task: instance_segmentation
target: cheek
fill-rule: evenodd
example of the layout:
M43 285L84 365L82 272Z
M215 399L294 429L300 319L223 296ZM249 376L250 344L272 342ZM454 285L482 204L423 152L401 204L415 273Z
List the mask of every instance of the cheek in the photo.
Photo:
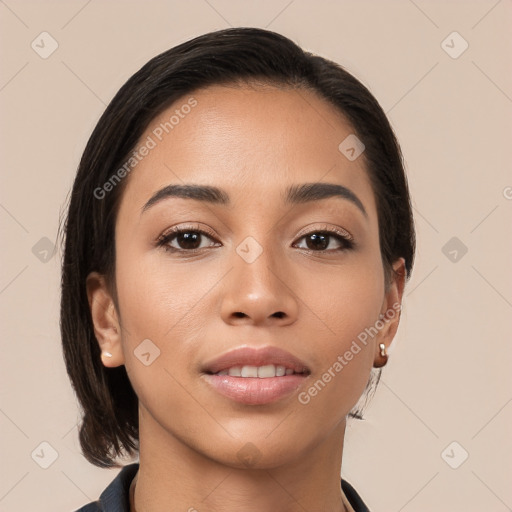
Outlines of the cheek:
M195 393L195 383L190 377L190 364L198 358L200 332L205 332L208 314L201 300L207 290L213 286L212 277L195 272L184 272L180 265L167 265L163 259L147 257L133 252L133 257L120 257L117 262L116 273L119 306L123 330L122 340L126 369L133 387L142 405L155 417L161 417L162 424L169 419L169 410L179 410L181 414L172 416L174 428L185 430L189 428L186 418L198 416L197 404L189 397Z
M347 414L360 397L367 383L374 359L374 343L375 331L372 330L379 318L384 294L383 270L376 258L374 263L342 269L338 272L334 272L320 280L318 278L302 291L304 297L309 297L306 304L316 315L313 320L318 327L314 352L312 356L317 362L318 372L312 385L306 392L301 403L309 405L320 414L322 407L332 407L339 412L338 419Z
M207 325L213 318L212 304L208 300L208 292L219 278L200 265L187 265L187 271L184 265L166 260L165 256L152 253L141 254L134 248L125 252L116 260L116 277L120 314L122 321L123 334L122 341L126 367L137 393L142 392L148 378L153 395L156 389L174 387L166 370L174 375L184 375L190 370L192 363L197 360L200 347L201 334L207 333ZM155 362L146 367L144 359ZM149 356L140 357L149 352ZM159 374L154 373L159 368Z
M337 269L333 269L321 276L317 275L314 280L310 281L303 293L303 297L308 297L307 304L312 310L318 312L319 317L324 321L325 328L342 344L339 348L343 348L343 344L359 335L361 331L375 323L379 316L384 298L384 279L382 266L377 258L367 258L368 261L358 261L353 264Z
M183 265L167 261L164 257L153 254L140 254L140 248L138 253L134 250L131 256L118 257L116 269L116 278L120 311L123 321L123 326L129 334L134 334L147 337L154 336L160 339L166 334L170 334L185 327L190 327L190 315L200 300L210 280L202 271L200 265L192 269L188 265L186 272Z

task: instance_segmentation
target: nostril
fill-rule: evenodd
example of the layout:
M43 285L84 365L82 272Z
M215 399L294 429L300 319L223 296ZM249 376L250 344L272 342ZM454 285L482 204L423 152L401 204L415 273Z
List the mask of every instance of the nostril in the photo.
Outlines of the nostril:
M246 316L243 312L236 312L235 311L234 316L238 318L242 318Z
M272 315L278 318L283 318L284 314L285 316L284 312L280 312L280 311L275 313Z

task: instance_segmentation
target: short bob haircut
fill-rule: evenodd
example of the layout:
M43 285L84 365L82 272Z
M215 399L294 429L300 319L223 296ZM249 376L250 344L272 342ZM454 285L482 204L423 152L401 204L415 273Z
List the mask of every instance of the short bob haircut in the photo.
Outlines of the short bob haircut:
M212 85L265 84L288 89L313 91L336 109L347 120L366 148L362 156L376 198L381 253L387 285L391 276L393 262L401 257L405 258L406 278L410 277L415 249L415 234L409 194L400 147L383 110L367 88L339 65L305 51L284 36L256 28L235 28L205 34L177 46L153 58L126 82L112 100L99 120L84 150L70 196L67 216L62 226L63 244L60 325L66 369L81 406L82 423L79 428L79 440L85 458L98 467L121 467L116 461L117 456L136 455L139 446L138 399L128 378L125 367L107 368L101 362L100 349L95 336L86 290L86 278L92 270L104 274L117 305L115 279L115 222L126 179L122 180L107 196L99 199L95 193L126 162L146 128L155 117L184 95ZM364 394L366 401L378 382L381 370L373 369ZM363 418L356 407L349 416Z

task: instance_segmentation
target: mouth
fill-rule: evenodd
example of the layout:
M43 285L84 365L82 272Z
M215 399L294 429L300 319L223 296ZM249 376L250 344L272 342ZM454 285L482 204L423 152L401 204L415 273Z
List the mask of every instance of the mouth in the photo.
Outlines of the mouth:
M305 363L291 354L276 347L266 347L259 349L247 347L240 347L206 364L203 369L203 377L213 390L234 401L248 405L260 405L272 403L287 397L298 389L304 382L311 372Z

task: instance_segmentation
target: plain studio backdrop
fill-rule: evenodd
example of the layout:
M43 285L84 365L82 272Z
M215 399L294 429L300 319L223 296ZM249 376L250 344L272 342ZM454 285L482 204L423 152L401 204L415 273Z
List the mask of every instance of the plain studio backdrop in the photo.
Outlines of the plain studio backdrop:
M151 57L196 35L231 26L265 27L288 36L304 48L338 62L368 86L386 111L402 146L413 199L418 239L417 261L405 294L402 322L378 390L362 421L348 421L342 474L360 493L373 512L476 511L503 512L512 508L512 442L509 434L512 416L511 329L512 298L510 217L512 208L511 141L512 114L511 32L512 4L509 0L461 1L398 0L394 1L231 0L155 1L46 1L6 0L0 2L1 65L0 102L2 110L0 218L2 237L0 284L2 360L0 417L1 443L0 511L71 511L96 498L118 472L93 467L80 454L77 435L78 407L63 364L58 323L59 304L60 252L53 253L60 214L86 142L102 111L123 83Z

